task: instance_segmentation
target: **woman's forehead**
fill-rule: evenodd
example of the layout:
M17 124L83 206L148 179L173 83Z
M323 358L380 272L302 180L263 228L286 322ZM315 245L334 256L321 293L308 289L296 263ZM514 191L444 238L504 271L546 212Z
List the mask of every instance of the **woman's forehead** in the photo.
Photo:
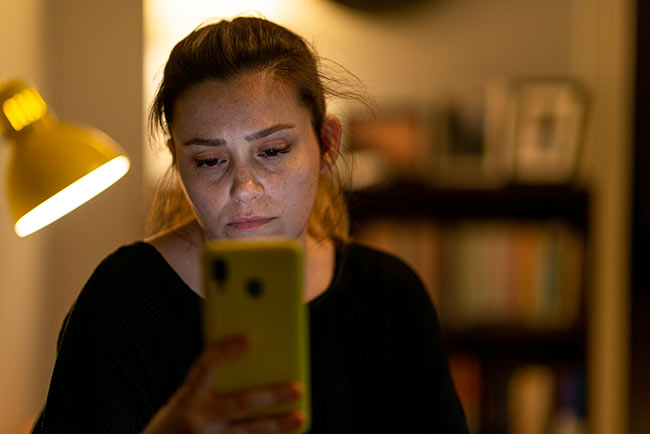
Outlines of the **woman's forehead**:
M225 103L232 103L240 101L254 100L258 100L262 98L267 98L273 101L300 103L297 94L291 86L273 77L268 73L260 71L261 72L248 72L240 74L232 78L223 80L211 79L196 84L192 86L178 98L177 102L181 102L188 99L208 99L217 102L221 100Z
M257 72L243 74L235 78L227 80L210 80L193 86L178 99L175 105L173 130L191 129L208 127L213 128L226 128L229 124L242 122L254 124L258 123L310 121L310 113L300 102L295 91L285 84L264 73Z

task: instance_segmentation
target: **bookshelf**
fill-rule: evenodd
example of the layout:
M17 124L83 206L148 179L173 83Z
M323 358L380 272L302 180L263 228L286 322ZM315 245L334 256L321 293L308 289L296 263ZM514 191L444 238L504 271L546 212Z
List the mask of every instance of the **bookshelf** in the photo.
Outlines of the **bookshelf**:
M431 187L418 182L397 181L386 185L348 192L348 198L352 219L352 230L358 229L358 225L370 218L383 215L394 217L416 217L420 216L446 221L473 218L508 218L538 220L553 218L561 218L588 230L589 217L588 210L589 196L586 190L560 185L510 185L497 189L468 189Z
M352 238L399 255L420 274L439 313L449 350L452 373L473 434L557 432L582 433L586 418L585 373L587 369L587 308L590 226L589 191L566 186L509 185L498 189L449 189L402 181L349 193Z

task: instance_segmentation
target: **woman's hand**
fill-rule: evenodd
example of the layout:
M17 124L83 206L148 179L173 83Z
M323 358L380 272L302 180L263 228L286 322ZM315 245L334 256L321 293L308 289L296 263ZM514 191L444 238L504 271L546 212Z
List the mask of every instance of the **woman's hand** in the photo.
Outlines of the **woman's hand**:
M186 379L167 404L158 411L142 434L163 434L167 433L184 434L222 433L226 434L265 433L276 433L297 430L304 422L304 415L298 411L291 413L233 422L248 412L295 400L301 395L302 391L299 384L292 383L261 387L228 394L218 394L211 386L216 373L221 366L235 359L248 350L248 344L244 338L232 338L217 343L209 347L198 359L190 370Z

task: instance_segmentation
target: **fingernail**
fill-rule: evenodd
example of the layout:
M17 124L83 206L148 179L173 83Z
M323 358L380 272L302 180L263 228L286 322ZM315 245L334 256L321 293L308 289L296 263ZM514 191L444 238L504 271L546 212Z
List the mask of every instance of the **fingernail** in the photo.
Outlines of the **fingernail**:
M305 414L301 411L296 411L289 416L289 422L291 426L291 428L297 428L301 427L304 423L306 419Z
M304 390L304 389L301 383L297 382L292 382L290 385L290 389L292 394L294 397L298 397L302 395Z
M286 430L294 430L299 428L303 426L306 420L306 418L301 411L296 411L288 415L281 420L281 429Z

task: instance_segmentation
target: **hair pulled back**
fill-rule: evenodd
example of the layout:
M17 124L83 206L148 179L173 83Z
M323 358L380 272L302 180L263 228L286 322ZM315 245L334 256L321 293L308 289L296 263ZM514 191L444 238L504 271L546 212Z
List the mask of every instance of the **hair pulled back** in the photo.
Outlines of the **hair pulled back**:
M323 83L324 76L319 70L319 60L304 39L285 28L267 20L253 17L239 17L230 21L224 20L197 28L174 46L164 69L163 78L152 104L149 116L151 134L161 130L168 138L174 121L174 105L178 98L193 86L212 80L228 80L248 72L264 72L281 83L295 90L301 104L310 111L313 129L319 139L326 115L325 95L343 96L341 92L326 88ZM331 173L320 176L317 197L308 225L308 233L318 238L330 237L342 239L347 238L349 223L347 209L338 180L334 179ZM174 167L175 162L161 182L156 193L150 215L147 233L156 233L193 218L193 214Z

